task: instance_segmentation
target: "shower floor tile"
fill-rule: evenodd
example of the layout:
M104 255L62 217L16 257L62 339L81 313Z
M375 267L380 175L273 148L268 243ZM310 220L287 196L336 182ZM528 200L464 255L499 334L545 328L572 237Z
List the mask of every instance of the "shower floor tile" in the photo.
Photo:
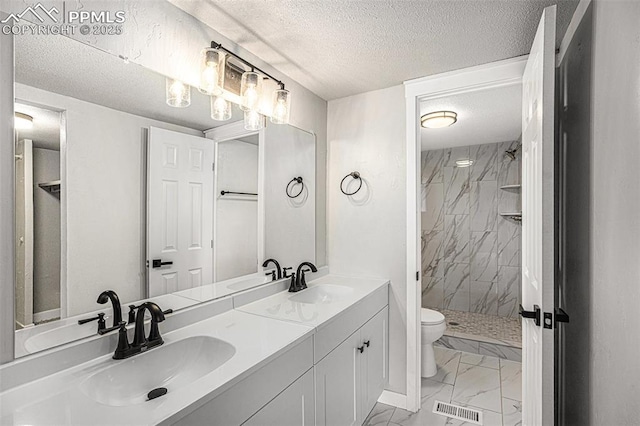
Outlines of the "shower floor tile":
M519 318L509 318L483 314L450 310L440 310L446 318L447 328L444 334L447 336L520 348L522 347L521 341L522 337L521 322Z

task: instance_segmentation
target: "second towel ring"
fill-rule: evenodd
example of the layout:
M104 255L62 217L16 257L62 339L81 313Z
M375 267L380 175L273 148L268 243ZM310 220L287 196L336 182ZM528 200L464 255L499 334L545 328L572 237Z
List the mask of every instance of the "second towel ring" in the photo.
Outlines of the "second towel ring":
M303 179L302 177L295 177L287 184L286 191L286 195L290 198L296 198L301 195L304 190L304 186ZM296 183L301 185L300 191L296 194L292 196L292 190Z
M340 189L342 193L348 196L354 195L355 194L362 188L362 184L363 182L359 172L355 171L351 173L350 173L343 178L340 184ZM349 193L344 190L343 188L344 182L348 177L359 180L359 184L358 188L354 191Z

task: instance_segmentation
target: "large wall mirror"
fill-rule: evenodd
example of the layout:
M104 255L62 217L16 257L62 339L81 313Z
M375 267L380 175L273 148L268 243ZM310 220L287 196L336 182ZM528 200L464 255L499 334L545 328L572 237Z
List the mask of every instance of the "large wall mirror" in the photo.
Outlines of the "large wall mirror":
M97 320L78 325L78 319L90 319L101 311L110 327L112 314L110 305L96 303L103 290L114 290L120 299L125 320L128 305L153 298L162 308L175 310L265 284L271 280L261 265L266 258L275 258L285 266L294 266L303 261L315 261L315 135L289 125L268 125L254 132L243 129L243 113L234 106L231 119L223 122L211 119L210 98L192 88L190 106L177 109L166 104L166 77L66 37L51 35L15 37L16 174L15 179L16 270L15 293L16 358L97 334Z

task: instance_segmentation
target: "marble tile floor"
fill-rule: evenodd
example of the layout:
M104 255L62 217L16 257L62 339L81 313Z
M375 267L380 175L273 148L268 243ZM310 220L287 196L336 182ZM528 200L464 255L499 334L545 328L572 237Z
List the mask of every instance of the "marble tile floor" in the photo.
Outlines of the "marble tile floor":
M521 341L522 337L521 322L519 318L515 318L503 317L478 313L457 311L453 310L443 310L438 309L445 316L447 324L447 329L444 336L456 337L484 342L501 344L517 348L522 348Z
M473 424L432 413L433 405L436 400L478 409L483 412L483 426L512 426L521 425L521 363L513 361L437 347L435 348L438 371L437 376L427 379L422 378L421 409L417 414L378 402L365 421L364 426L465 426Z

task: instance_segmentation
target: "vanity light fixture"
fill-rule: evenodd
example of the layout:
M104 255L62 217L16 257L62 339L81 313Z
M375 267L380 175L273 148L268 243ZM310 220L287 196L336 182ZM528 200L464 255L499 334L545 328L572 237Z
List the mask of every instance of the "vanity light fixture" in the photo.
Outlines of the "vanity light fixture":
M24 113L16 112L14 116L14 121L15 129L20 130L28 130L33 128L33 117Z
M181 108L188 107L191 102L191 87L181 81L172 79L170 78L166 78L166 102L169 106Z
M285 89L279 89L274 92L273 97L273 110L271 118L270 116L270 121L275 124L285 124L289 122L290 112L290 92Z
M226 54L218 49L216 48L210 47L203 49L201 52L200 71L200 80L199 91L208 95L222 95L224 84Z
M247 130L261 130L264 126L264 116L254 110L244 111L244 128Z
M456 161L456 167L461 168L470 167L472 164L473 166L474 161L470 159L461 159Z
M250 70L242 73L239 98L230 95L224 91L224 79L218 81L220 90L218 98L223 98L237 103L244 112L244 125L247 130L260 130L264 125L265 114L270 116L272 124L288 124L290 116L290 107L291 97L290 92L285 89L284 83L216 42L212 41L209 47L202 50L201 73L201 85L200 90L206 89L205 93L217 95L217 92L212 92L207 89L212 87L213 75L213 64L217 64L217 74L220 78L224 78L226 62L226 57L232 57L244 64ZM265 111L268 107L263 100L265 79L272 80L280 87L273 92L271 111ZM217 113L221 110L222 102L212 98L211 104L212 108L211 114L212 118L223 116ZM218 56L213 56L216 51Z
M435 129L447 127L453 125L457 120L457 113L450 111L437 111L426 114L421 117L421 126L425 128Z
M244 111L248 111L252 110L257 111L259 107L259 104L262 93L262 77L254 71L247 71L242 74L241 83L241 89L240 93L241 99L241 103L240 108Z
M211 118L217 121L225 121L231 118L232 112L231 103L225 99L221 96L211 96Z

